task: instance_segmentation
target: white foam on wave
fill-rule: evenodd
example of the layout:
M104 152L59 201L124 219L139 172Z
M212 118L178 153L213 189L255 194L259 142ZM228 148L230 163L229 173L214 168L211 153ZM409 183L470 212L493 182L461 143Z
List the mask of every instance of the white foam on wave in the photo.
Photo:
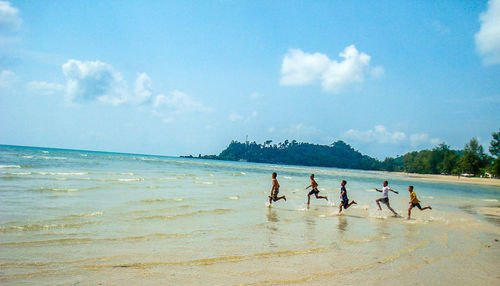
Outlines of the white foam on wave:
M28 156L26 155L21 157L25 158L29 158L28 159L33 158L33 156Z
M42 175L46 175L63 176L79 176L89 174L86 172L36 172L36 174Z
M383 211L376 209L370 209L369 212L369 217L381 219L386 219L390 216L388 214Z
M72 188L57 188L45 187L41 187L37 189L31 189L31 191L38 191L59 192L78 192L79 190L80 189Z
M0 165L0 168L21 168L21 166L17 165Z
M116 180L123 182L139 181L143 181L145 179L141 178L120 178Z
M99 216L103 215L103 212L101 211L97 211L95 212L79 214L74 214L70 216L77 217L90 217Z
M334 201L329 201L328 200L327 205L331 207L335 207L336 205Z
M48 154L50 152L46 151L42 151L42 153Z
M65 157L51 157L45 156L41 156L38 158L49 160L67 160L67 158Z
M4 174L11 175L20 175L18 176L25 175L30 175L33 173L29 172L8 172Z
M237 200L241 197L237 196L231 196L229 197L228 198L228 199L233 200Z
M85 157L89 156L86 154L80 154L80 156Z
M78 192L79 190L75 188L54 188L53 191L60 192Z
M290 176L283 176L283 178L288 179L292 179L292 177Z
M498 200L496 199L482 199L482 201L493 202L498 202Z
M193 183L198 184L211 185L215 184L214 182L206 181L196 181Z
M376 190L374 189L366 189L363 191L368 192L376 192Z
M434 199L434 197L432 196L422 196L422 198L430 199Z

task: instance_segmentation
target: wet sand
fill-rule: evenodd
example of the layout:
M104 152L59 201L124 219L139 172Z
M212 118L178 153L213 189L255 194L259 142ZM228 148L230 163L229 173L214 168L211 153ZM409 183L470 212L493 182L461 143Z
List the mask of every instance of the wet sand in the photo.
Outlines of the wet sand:
M0 284L5 285L343 285L500 285L500 222L498 214L500 194L496 186L447 183L433 183L401 174L300 166L285 166L101 153L18 148L4 150L0 149L0 161L5 165L0 175ZM403 192L408 185L415 185L422 203L433 205L433 210L413 210L411 220L393 216L385 206L380 212L374 200L381 195L373 189L387 179L400 194L391 194L391 206L404 217L408 208L408 193ZM305 205L310 172L317 174L320 194L328 196L331 201L312 199L309 207ZM267 206L272 171L279 172L280 192L288 198ZM348 197L359 202L338 215L340 179L348 180Z

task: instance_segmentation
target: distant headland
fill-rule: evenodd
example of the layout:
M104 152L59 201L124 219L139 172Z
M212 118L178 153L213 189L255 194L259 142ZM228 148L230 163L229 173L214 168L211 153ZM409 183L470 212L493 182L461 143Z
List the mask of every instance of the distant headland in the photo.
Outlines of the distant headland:
M471 139L465 146L463 150L453 150L446 144L442 143L430 150L413 151L397 157L387 157L382 161L361 153L342 140L337 141L329 145L322 145L287 140L274 145L272 140L267 140L261 144L254 142L241 142L233 140L219 155L180 156L184 158L191 158L265 163L295 165L372 170L425 174L431 174L452 175L472 177L491 177L496 178L500 177L500 131L492 134L493 138L490 143L489 150L492 156L486 154L476 138Z

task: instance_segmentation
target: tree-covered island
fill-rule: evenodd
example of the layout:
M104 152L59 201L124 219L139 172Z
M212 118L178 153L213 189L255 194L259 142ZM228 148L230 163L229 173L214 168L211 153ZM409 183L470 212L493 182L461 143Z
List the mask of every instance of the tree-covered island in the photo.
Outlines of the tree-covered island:
M389 157L382 161L359 152L343 141L339 140L329 145L322 145L286 140L275 145L270 139L261 144L254 142L244 142L232 141L227 148L218 155L181 156L185 158L195 158L234 161L244 161L262 163L344 168L368 170L394 171L425 174L438 174L500 177L500 131L492 134L492 138L489 149L491 156L485 153L483 147L476 138L471 139L462 150L453 150L446 144L442 143L430 150L413 151L394 158Z

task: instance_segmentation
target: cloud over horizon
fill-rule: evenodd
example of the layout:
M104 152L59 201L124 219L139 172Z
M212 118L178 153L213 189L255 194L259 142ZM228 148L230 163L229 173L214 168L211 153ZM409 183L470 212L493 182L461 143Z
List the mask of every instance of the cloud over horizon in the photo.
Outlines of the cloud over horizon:
M64 91L65 88L64 85L55 83L51 83L43 81L32 81L27 84L27 88L31 91L43 95L50 95L58 93Z
M475 35L475 40L476 48L483 61L483 64L490 65L500 64L500 0L490 0L488 3L488 7L486 11L482 13L479 18L481 23L480 30Z
M11 87L17 80L17 75L13 72L9 70L2 70L0 73L0 89L7 89Z
M435 145L440 144L441 140L437 138L432 138L426 133L417 133L407 136L405 132L397 131L390 132L384 125L377 125L372 129L364 131L353 129L349 129L348 131L344 132L342 137L353 141L368 144L366 143L389 144L397 145L404 144L409 144L413 147L416 147L430 145Z
M211 111L211 108L205 106L200 102L196 100L188 95L178 90L174 90L167 95L161 94L157 95L154 100L153 105L153 114L161 118L165 123L169 123L174 121L177 116L188 113L199 112L206 113Z
M384 71L383 66L378 66L374 67L370 66L371 57L364 53L358 51L354 45L350 45L343 50L339 55L342 61L332 60L325 54L317 53L312 54L304 52L299 49L290 49L285 55L282 63L281 72L280 84L286 86L310 85L320 82L324 91L331 93L338 93L352 86L358 85L364 82L366 78L371 77L377 78L383 75Z
M166 123L173 122L175 118L181 116L186 113L199 112L203 113L210 112L212 109L204 105L190 96L178 90L174 90L167 94L158 94L154 95L151 78L144 72L137 74L133 88L129 88L127 81L123 78L121 74L109 64L99 61L83 61L71 59L62 65L62 70L66 80L65 84L52 83L43 81L31 81L26 85L28 90L43 95L50 95L58 93L64 94L65 100L70 103L86 103L95 101L114 106L118 106L123 104L136 105L144 105L150 108L153 115L159 117ZM10 71L5 71L2 75L0 85L6 80L2 79L12 77Z
M22 24L22 20L19 16L19 10L11 5L11 3L7 1L0 1L0 31L10 30L10 31L14 30L18 30L21 26Z
M96 100L114 105L118 105L127 101L127 84L119 72L115 71L112 66L106 63L98 61L87 61L83 62L75 59L71 59L62 65L62 69L66 79L66 100L70 102L74 101L78 102Z

